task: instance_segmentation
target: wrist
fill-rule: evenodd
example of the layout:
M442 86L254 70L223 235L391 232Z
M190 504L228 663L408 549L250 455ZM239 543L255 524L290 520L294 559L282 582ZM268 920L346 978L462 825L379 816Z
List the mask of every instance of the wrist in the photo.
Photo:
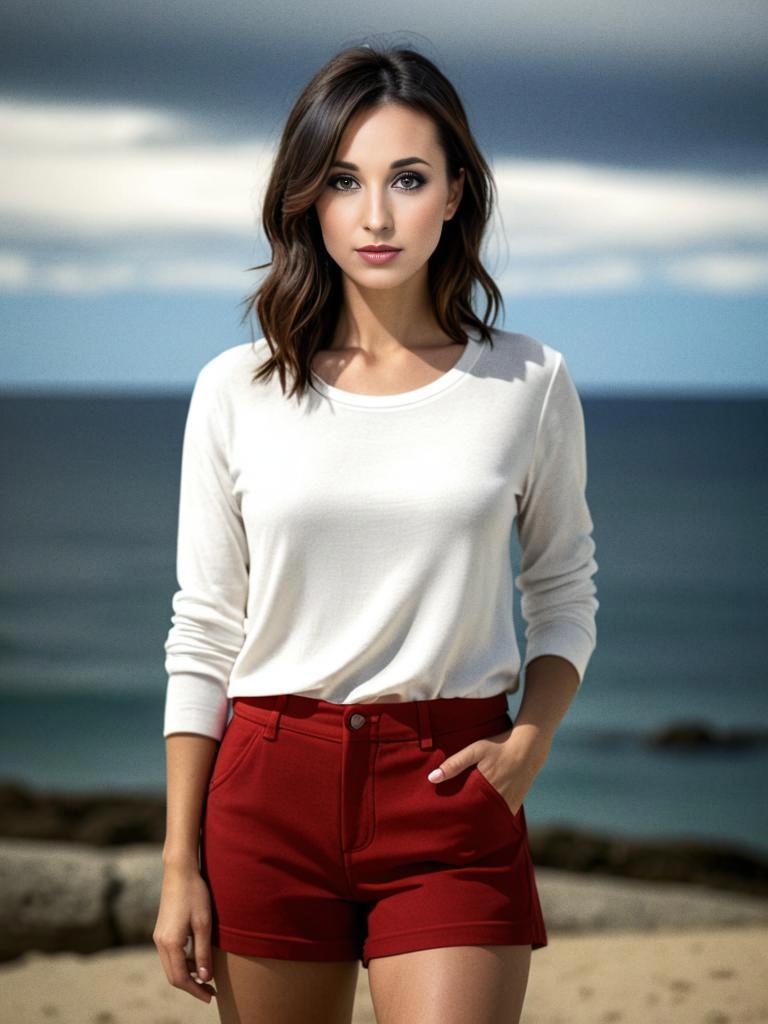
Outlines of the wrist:
M168 850L164 849L162 856L162 864L164 869L171 871L186 872L199 872L199 859L198 850L190 850L186 849L178 850Z
M540 768L546 761L550 751L552 742L552 736L535 725L527 723L515 724L509 737L507 743L520 759L531 762Z

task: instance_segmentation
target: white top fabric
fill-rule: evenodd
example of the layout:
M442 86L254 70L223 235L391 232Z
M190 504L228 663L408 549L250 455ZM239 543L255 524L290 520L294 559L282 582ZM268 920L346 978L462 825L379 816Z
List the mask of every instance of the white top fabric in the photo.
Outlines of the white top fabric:
M596 597L593 525L585 495L587 468L582 405L561 352L527 335L493 328L493 349L473 330L458 363L432 383L403 393L371 396L340 389L311 374L320 394L310 390L302 400L285 398L276 372L268 382L251 383L252 372L271 354L264 338L225 349L203 366L194 385L183 438L177 548L177 585L165 648L167 680L164 733L191 732L221 739L227 722L230 697L290 692L341 704L486 696L518 690L521 660L513 622L513 583L520 589L526 640L525 665L538 655L555 654L570 660L582 680L596 641ZM510 542L515 522L521 549L520 572L513 582Z

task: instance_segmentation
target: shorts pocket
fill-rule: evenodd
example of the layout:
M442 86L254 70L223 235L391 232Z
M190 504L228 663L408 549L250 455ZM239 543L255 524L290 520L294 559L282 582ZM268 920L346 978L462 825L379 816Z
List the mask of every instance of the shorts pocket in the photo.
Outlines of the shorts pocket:
M515 828L520 828L520 817L522 806L514 814L502 794L483 773L479 768L477 764L474 764L469 771L469 778L474 779L474 783L490 800L494 802Z
M223 784L242 766L261 738L265 729L265 725L234 713L224 733L215 758L207 790L209 795Z
M512 728L514 722L506 712L487 721L465 727L439 736L438 747L447 758L477 740L502 733ZM461 773L469 790L479 791L480 797L494 805L500 822L507 828L511 826L513 830L520 831L522 827L521 813L522 807L518 809L517 814L513 813L502 794L481 771L476 762Z

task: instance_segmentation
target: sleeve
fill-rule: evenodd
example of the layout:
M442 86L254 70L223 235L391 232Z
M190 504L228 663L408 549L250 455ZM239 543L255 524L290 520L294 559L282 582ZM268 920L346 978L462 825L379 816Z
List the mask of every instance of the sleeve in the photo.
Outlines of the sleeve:
M227 690L231 668L243 644L248 588L248 549L244 527L228 468L225 439L227 432L212 362L201 369L194 386L187 414L182 447L176 560L178 589L172 597L172 624L165 642L165 670L168 676L163 733L164 737L176 732L195 732L220 740L225 728L228 709Z
M591 655L596 645L596 613L599 606L593 577L598 568L594 555L593 524L586 498L587 466L583 412L579 396L561 352L558 357L541 409L532 458L519 504L517 522L522 557L516 584L521 594L521 610L526 623L526 649L524 667L537 656L549 654L568 659L577 669L580 687Z

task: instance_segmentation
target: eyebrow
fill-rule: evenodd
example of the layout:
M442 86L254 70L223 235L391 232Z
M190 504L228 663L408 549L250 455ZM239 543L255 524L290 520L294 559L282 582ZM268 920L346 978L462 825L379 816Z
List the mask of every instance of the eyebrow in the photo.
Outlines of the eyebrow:
M397 160L390 164L390 169L394 169L416 163L422 163L431 166L427 161L416 156L412 156ZM353 163L345 161L337 160L330 167L339 167L355 171L359 171L359 167Z

